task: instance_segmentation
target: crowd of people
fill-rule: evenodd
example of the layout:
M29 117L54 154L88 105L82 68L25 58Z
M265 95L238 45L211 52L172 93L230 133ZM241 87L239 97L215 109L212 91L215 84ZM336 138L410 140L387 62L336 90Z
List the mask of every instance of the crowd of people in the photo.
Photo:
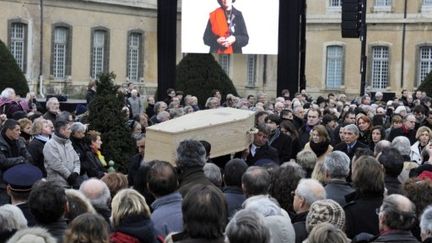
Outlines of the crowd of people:
M47 100L45 114L32 93L25 98L18 98L12 88L6 88L0 94L1 122L0 145L0 242L112 242L116 243L195 242L267 243L280 242L338 243L353 242L432 242L432 99L421 91L411 92L404 90L400 96L384 101L383 94L379 92L349 99L345 94L321 96L314 99L303 90L292 97L288 90L283 90L281 96L271 100L262 92L242 98L227 93L225 97L216 89L201 108L195 96L171 89L167 90L167 99L157 102L152 95L144 97L132 83L124 91L124 114L128 121L125 125L136 142L136 154L129 159L127 174L111 171L103 153L101 134L97 131L87 129L86 118L89 112L81 109L76 114L60 110L57 98L53 97ZM176 159L173 163L157 160L149 161L145 159L146 127L202 109L218 109L224 107L255 111L256 132L248 149L216 158L211 156L211 143L189 139L179 142L176 152ZM86 98L89 106L97 94L95 84L91 82Z

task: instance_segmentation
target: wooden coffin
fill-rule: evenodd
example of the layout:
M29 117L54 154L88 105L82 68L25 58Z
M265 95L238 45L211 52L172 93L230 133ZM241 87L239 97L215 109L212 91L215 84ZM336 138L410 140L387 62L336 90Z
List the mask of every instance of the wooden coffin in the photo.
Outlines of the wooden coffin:
M231 108L220 108L216 109L199 111L189 114L158 124L151 126L146 129L146 138L145 161L158 160L163 160L175 164L176 153L176 149L181 141L188 139L201 140L207 140L211 145L211 158L244 150L249 146L252 141L252 137L248 132L254 128L254 112L246 110L242 110Z

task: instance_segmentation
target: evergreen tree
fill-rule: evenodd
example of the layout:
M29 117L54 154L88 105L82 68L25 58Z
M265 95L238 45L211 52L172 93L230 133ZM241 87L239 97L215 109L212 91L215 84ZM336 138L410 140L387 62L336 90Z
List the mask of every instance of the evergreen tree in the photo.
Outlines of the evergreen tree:
M124 102L124 97L122 93L117 92L119 87L114 85L113 81L115 77L114 73L101 74L97 82L96 95L89 108L89 117L90 129L98 131L102 134L101 137L103 142L102 147L103 154L106 158L106 160L113 160L118 168L119 171L126 172L127 168L126 163L135 151L135 144L131 136L130 130L126 125L127 119L125 113L121 112Z
M211 91L217 88L224 97L229 93L238 96L237 92L232 82L216 60L212 54L187 54L178 65L176 71L176 89L184 91L185 94L189 94L197 96L200 106L204 107L207 98L211 96Z
M425 78L421 83L419 87L418 86L418 90L426 92L427 96L432 97L432 70Z
M28 84L26 79L23 73L17 64L15 59L8 49L4 43L0 39L0 92L8 87L13 88L18 95L25 97L29 90Z

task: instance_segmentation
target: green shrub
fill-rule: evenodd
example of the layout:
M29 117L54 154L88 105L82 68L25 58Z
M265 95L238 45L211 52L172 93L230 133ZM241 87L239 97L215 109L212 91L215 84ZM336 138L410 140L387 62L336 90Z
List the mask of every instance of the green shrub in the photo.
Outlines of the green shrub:
M197 96L200 107L204 107L207 98L211 96L211 91L214 89L218 89L223 96L229 93L238 96L237 92L231 80L220 66L219 64L211 54L187 54L180 62L177 66L176 73L176 90L182 90L186 94Z
M102 74L97 82L96 95L89 108L89 116L88 120L90 124L89 129L95 130L101 133L101 137L103 142L102 146L103 154L106 158L106 161L113 160L118 168L119 171L123 172L127 172L127 163L129 159L135 152L135 143L131 136L130 130L126 125L127 119L125 114L121 110L123 106L124 96L116 91L120 88L114 85L113 81L116 76L112 73L107 74Z
M419 87L418 86L418 90L423 91L427 93L427 96L432 97L432 70L421 83Z
M0 39L0 92L6 88L9 87L14 89L17 95L19 95L24 98L29 91L28 83L23 73L17 64L15 59L8 49L4 43Z

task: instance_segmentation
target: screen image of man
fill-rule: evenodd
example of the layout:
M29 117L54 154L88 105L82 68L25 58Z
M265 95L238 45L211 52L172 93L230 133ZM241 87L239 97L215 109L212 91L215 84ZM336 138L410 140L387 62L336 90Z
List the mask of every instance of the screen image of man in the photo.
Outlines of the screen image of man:
M249 38L243 16L240 11L233 7L234 0L217 0L221 7L220 7L210 13L209 19L205 31L203 39L205 44L206 45L210 46L210 53L224 54L242 53L242 48L248 44Z

